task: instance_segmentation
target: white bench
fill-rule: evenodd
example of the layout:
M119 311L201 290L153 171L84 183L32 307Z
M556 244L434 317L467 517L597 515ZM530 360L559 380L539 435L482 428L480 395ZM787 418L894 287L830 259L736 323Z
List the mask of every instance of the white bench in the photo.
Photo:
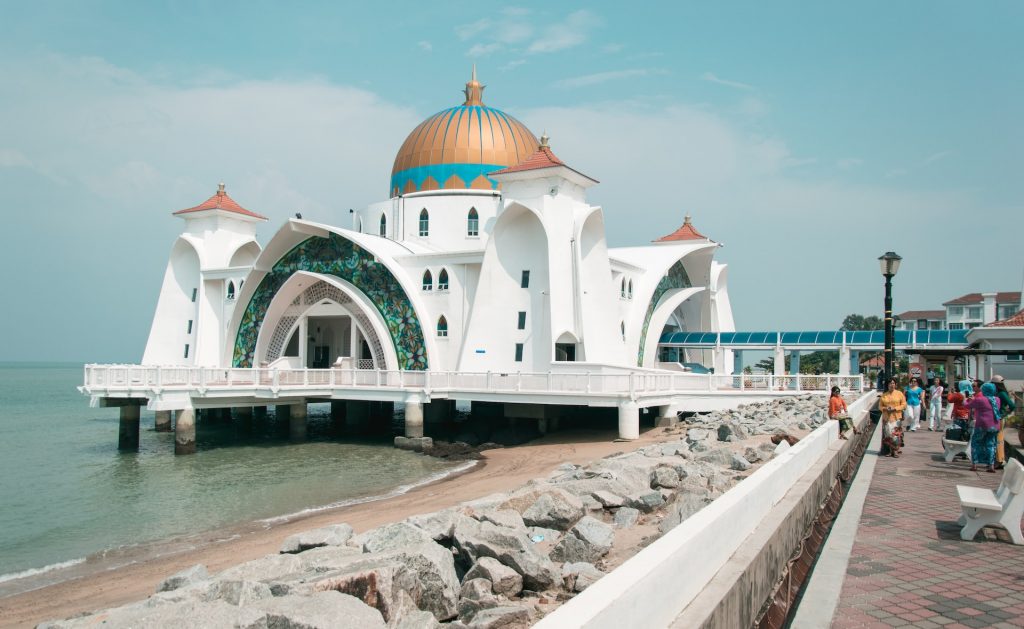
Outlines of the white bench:
M1007 462L1001 483L995 492L988 489L957 485L957 490L963 513L957 523L962 526L961 536L962 540L972 540L984 526L999 525L1007 530L1014 544L1024 546L1024 534L1021 527L1021 521L1024 516L1024 466L1014 458Z
M941 441L944 449L944 459L947 463L952 462L957 455L961 453L965 453L970 457L969 449L970 443L966 441L961 441L947 440L944 436Z

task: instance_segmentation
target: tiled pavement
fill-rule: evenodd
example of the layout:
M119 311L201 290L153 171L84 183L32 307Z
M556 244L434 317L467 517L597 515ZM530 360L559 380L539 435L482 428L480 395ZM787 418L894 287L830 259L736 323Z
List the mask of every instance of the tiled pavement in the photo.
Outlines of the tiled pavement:
M874 470L832 626L843 629L875 627L1024 628L1024 546L1013 546L1003 529L986 528L971 542L961 541L956 521L960 512L955 486L961 484L997 488L1003 473L970 472L968 462L944 463L939 432L920 431L908 434L901 458L879 457ZM877 456L877 452L869 448L866 456Z

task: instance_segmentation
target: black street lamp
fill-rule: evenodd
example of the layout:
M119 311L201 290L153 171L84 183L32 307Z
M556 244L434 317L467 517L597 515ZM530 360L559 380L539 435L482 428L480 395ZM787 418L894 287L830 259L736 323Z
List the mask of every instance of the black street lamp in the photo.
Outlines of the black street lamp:
M902 258L894 252L889 251L879 258L881 272L885 280L884 323L885 327L884 338L884 383L883 390L887 385L889 379L893 377L894 355L894 326L892 308L892 279L898 271Z

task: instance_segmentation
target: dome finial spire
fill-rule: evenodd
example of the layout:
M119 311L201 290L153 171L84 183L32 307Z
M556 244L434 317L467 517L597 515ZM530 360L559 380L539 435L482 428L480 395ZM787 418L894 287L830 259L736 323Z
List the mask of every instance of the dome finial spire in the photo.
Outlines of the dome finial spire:
M217 193L219 196L223 196L226 194L225 190L225 186L224 182L220 182L218 185L218 189Z
M549 148L549 141L550 139L545 130L542 134L540 141L539 149Z
M463 106L483 106L482 97L482 93L485 87L478 82L475 62L472 67L471 81L467 82L464 90L466 99Z

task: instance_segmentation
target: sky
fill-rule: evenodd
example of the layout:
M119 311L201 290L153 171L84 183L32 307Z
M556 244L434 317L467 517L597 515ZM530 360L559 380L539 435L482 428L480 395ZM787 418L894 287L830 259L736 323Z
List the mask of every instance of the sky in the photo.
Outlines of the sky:
M675 230L688 212L698 230L724 245L716 259L729 265L730 295L738 330L836 329L847 313L880 314L884 289L876 258L891 249L905 258L894 286L895 310L930 309L966 292L1020 290L1024 276L1022 169L1024 162L1024 4L1018 2L866 1L854 3L758 2L574 3L134 2L0 0L0 267L5 294L0 322L8 334L0 360L140 361L170 248L184 224L170 213L205 201L223 180L235 201L270 218L257 232L262 243L296 210L311 220L347 225L347 210L385 199L394 156L407 134L428 115L459 103L473 63L486 90L483 101L520 119L538 135L547 131L556 155L601 182L587 198L604 209L610 247L643 244Z

